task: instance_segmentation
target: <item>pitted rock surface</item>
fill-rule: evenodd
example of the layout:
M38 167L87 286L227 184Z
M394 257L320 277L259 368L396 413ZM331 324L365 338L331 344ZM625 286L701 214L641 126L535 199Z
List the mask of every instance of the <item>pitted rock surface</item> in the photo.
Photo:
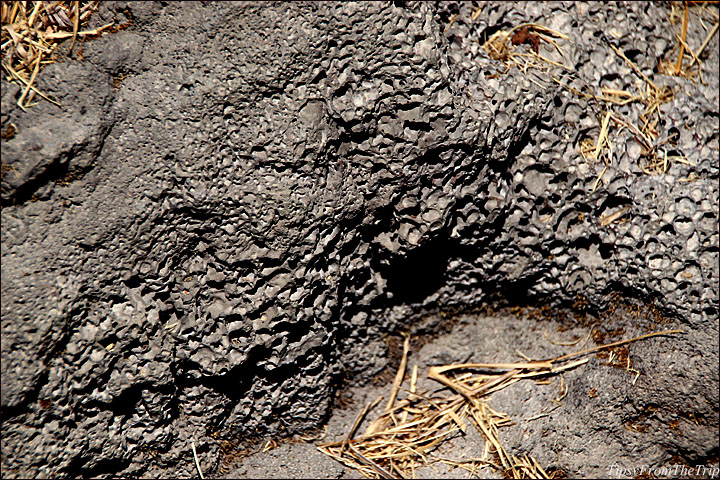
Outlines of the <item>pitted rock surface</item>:
M188 477L196 473L188 445L194 440L205 465L219 462L220 440L316 428L326 416L336 381L344 375L369 376L384 368L385 334L413 327L427 312L460 311L504 296L521 295L542 302L569 306L581 296L597 311L606 307L612 291L655 302L687 332L678 348L708 357L693 370L683 370L688 382L700 382L691 402L717 428L717 350L696 347L718 345L718 75L706 74L707 85L669 78L679 91L666 107L664 132L681 131L677 148L694 166L674 162L665 176L642 174L628 133L617 145L616 160L594 189L601 168L582 159L573 137L598 125L592 106L553 83L544 86L516 68L506 72L481 52L477 40L492 28L537 21L573 38L562 47L579 77L596 83L621 67L598 39L611 19L621 33L617 46L639 50L633 60L650 74L657 56L672 48L667 32L650 20L666 16L661 5L542 4L491 4L476 22L469 21L468 4L316 3L267 4L106 2L92 21L132 20L132 28L85 44L85 60L51 64L38 79L38 88L62 100L63 109L42 103L25 113L13 107L19 90L2 80L2 123L15 122L17 137L2 142L2 466L7 477L135 475ZM701 458L714 450L712 435L701 429L695 438L667 446ZM599 218L630 206L623 222L602 226ZM718 66L718 37L708 46L707 68ZM637 397L665 402L662 392L640 392ZM463 11L452 24L444 20L457 9Z

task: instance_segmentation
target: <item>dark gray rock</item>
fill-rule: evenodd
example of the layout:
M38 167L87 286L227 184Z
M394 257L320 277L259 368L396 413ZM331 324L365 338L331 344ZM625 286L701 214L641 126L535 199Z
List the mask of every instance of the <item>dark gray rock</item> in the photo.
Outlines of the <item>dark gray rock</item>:
M17 124L17 137L3 142L2 213L2 460L6 476L194 475L190 441L195 441L204 465L218 465L220 440L314 428L326 417L336 381L344 375L372 375L385 367L383 336L400 328L409 330L425 312L469 308L507 295L566 305L583 296L592 308L604 309L613 290L643 299L660 299L665 313L706 344L717 336L718 264L718 74L706 74L707 86L685 84L669 108L678 124L694 119L693 136L680 138L684 155L696 164L697 181L685 182L689 167L675 162L665 176L640 174L635 158L615 163L593 193L600 166L585 163L570 140L582 125L598 128L588 105L553 85L543 89L515 68L497 80L485 75L499 69L472 44L489 25L511 25L557 15L555 29L576 28L566 53L583 78L598 81L609 60L596 39L613 12L624 13L623 25L646 24L643 41L655 46L666 33L652 22L664 7L632 4L610 9L570 4L534 5L529 13L509 3L490 4L484 19L472 24L466 11L448 32L439 20L447 6L418 3L399 8L390 3L282 4L105 2L95 23L114 17L132 18L132 28L87 44L86 60L57 63L45 69L37 85L60 101L62 109L44 102L25 113L12 107L17 91L3 80L2 119ZM717 349L704 352L703 368L686 368L687 381L717 383ZM717 427L717 393L701 388L687 402ZM701 457L713 449L704 432L699 440L671 446ZM626 222L602 227L598 218L631 205ZM707 67L717 66L717 36L708 48ZM649 74L652 58L635 58Z

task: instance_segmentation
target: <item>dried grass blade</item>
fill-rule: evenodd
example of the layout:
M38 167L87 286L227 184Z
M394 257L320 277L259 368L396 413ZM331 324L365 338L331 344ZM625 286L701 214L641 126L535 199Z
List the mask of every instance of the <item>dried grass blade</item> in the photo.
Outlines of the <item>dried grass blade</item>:
M42 56L41 54L38 54L34 69L30 79L27 83L27 85L21 96L18 100L17 103L20 108L24 110L25 109L22 103L30 90L31 87L34 82L36 77L39 70L40 63Z
M532 54L534 55L541 60L549 64L562 68L566 70L572 70L571 68L566 66L562 64L551 60L533 51Z
M12 25L4 25L3 24L2 29L6 30L10 36L15 46L16 46L21 42L23 37L20 36L12 27Z
M80 14L79 1L75 1L74 4L75 8L75 12L73 26L73 33L71 46L70 46L68 55L70 56L76 41L78 33L80 20Z
M568 370L588 362L590 360L586 358L568 364L555 367L549 370L530 372L518 374L516 378L518 379L538 377L538 376L555 374L563 371Z
M29 18L27 23L30 28L34 25L34 21L40 7L43 2L39 1L35 3L33 10Z
M372 408L373 408L381 401L382 397L378 397L373 403L367 404L363 410L361 410L355 420L345 440L342 445L341 452L342 454L342 448L350 444L350 440L359 426L363 419Z
M611 112L607 110L605 117L603 118L602 125L600 133L593 156L594 158L598 159L601 150L604 143L607 138L607 134Z
M415 394L417 385L418 366L416 363L413 367L411 377L411 382L410 393L411 395ZM409 411L409 409L405 409L403 412L401 423L406 423Z
M407 367L407 359L409 351L409 347L410 337L406 335L403 346L403 353L400 365L396 374L389 399L385 411L386 413L392 410L393 405L397 396L397 394L404 379L405 371Z
M491 381L476 388L472 390L473 395L478 396L482 395L486 393L491 389L495 391L506 386L510 380L521 372L520 368L508 372L500 376L495 380ZM499 388L493 388L495 387L501 387Z
M656 336L666 335L670 335L678 333L684 333L683 330L676 329L665 331L655 332L608 344L606 344L591 348L554 358L555 359L549 360L554 363L590 353L617 346L626 344Z
M720 22L717 22L707 36L701 45L698 50L694 55L695 58L699 58L701 54L707 46L712 38L717 32L720 26ZM692 63L689 65L692 66Z
M682 30L682 36L679 54L677 62L675 68L675 75L679 75L681 71L682 65L682 60L684 55L685 43L687 32L689 9L686 1L685 3L685 7L683 23Z
M626 57L621 51L611 44L610 45L611 49L628 63L633 69L637 73L642 77L645 82L656 90L658 90L657 86L644 74L642 72L637 65Z
M509 465L507 455L504 449L497 438L485 424L485 420L481 414L477 409L472 409L471 414L476 424L485 436L486 440L494 447L500 459L502 466L506 469Z
M106 29L113 25L113 23L110 23L95 29L79 32L77 32L77 36L99 35L101 33ZM73 35L73 33L67 32L58 32L54 33L51 33L45 36L46 39L51 40L55 40L71 38Z
M595 182L593 187L592 192L595 192L602 178L606 172L608 167L605 165L602 171L598 176Z
M395 479L396 477L373 461L364 456L364 455L351 444L348 444L349 447L352 453L356 455L359 461L363 463L370 468L382 478L387 479ZM398 475L402 478L406 478L402 475Z
M462 418L456 413L452 410L449 410L448 413L453 420L458 426L463 433L466 433L466 425Z
M521 369L544 368L551 368L551 363L544 361L532 361L534 362L490 363L473 363L453 364L440 367L435 366L430 368L431 371L435 371L437 373L443 373L450 370L463 369Z
M627 207L622 208L616 212L603 216L599 219L599 223L601 227L605 227L605 226L609 225L623 216L623 215L632 208L629 206L625 206Z
M10 73L12 77L26 85L29 85L28 81L23 78L13 69L8 64L3 64L3 67ZM38 91L35 87L30 85L29 88L37 94L43 98L57 106L62 108L60 104L56 101L48 97L42 93Z
M653 144L652 140L648 138L646 134L641 131L635 126L628 122L621 116L615 115L611 115L611 119L615 122L631 130L640 137L639 139L645 149L649 151L653 150Z

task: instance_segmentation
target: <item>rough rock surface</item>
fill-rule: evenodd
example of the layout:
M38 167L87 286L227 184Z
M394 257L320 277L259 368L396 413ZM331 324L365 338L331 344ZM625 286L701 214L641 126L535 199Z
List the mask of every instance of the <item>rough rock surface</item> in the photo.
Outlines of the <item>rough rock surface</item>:
M677 150L695 165L673 162L665 175L649 176L638 170L638 150L628 138L617 144L616 159L593 191L601 166L587 163L576 150L578 135L598 131L594 107L552 83L543 86L516 68L506 73L478 49L477 37L532 20L572 36L564 46L568 64L586 81L622 87L635 82L632 72L601 42L611 23L619 35L610 39L648 73L674 43L664 5L491 4L471 23L467 5L412 3L287 3L283 4L106 2L93 20L99 26L114 17L132 27L84 44L85 60L50 64L38 79L38 87L61 101L62 109L44 102L25 113L14 107L19 90L2 80L2 128L14 122L18 135L2 143L2 464L4 476L195 475L189 443L194 440L206 465L219 458L221 440L313 428L325 419L336 380L348 375L371 375L385 367L383 335L412 326L428 312L457 311L510 295L566 306L581 298L595 311L608 307L611 292L659 303L665 315L689 332L677 346L684 359L669 376L681 374L687 408L703 417L709 428L668 447L696 461L717 454L717 442L708 431L718 426L718 36L707 47L703 85L683 79L663 78L678 89L674 100L665 106L661 138L678 129ZM599 219L629 205L625 222L602 226ZM667 403L668 391L655 391L655 402ZM449 14L464 9L450 26Z

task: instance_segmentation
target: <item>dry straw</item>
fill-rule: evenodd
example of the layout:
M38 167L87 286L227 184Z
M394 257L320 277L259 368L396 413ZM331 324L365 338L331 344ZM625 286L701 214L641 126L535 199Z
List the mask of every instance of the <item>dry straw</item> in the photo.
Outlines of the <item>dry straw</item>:
M539 53L539 46L541 42L552 45L563 58L565 53L554 39L570 40L567 36L542 25L531 23L525 23L514 27L506 31L502 30L495 33L483 43L482 47L492 59L502 62L506 67L506 73L511 67L516 67L527 74L531 69L538 70L545 70L550 66L554 66L569 70L570 68L560 63L554 61L544 56ZM517 47L525 43L530 44L532 48L522 51ZM528 75L529 80L544 89L544 86Z
M578 150L586 161L604 163L593 187L594 192L613 163L615 148L614 144L623 130L627 130L642 149L639 160L639 167L646 175L666 174L673 162L696 166L681 155L671 155L672 148L666 145L679 140L673 136L659 139L659 125L663 123L660 106L673 100L675 92L668 86L659 86L619 49L608 42L610 48L641 80L636 92L601 87L599 94L586 85L588 93L580 91L562 82L553 76L551 79L575 95L592 99L603 106L603 112L600 116L601 127L597 139L584 138L578 145ZM564 52L556 40L570 41L569 37L542 25L527 23L505 30L498 31L483 43L482 47L490 58L502 62L506 67L505 74L511 67L516 67L526 74L530 72L540 73L554 66L562 68L567 74L577 77L568 66L550 59L540 54L538 46L542 43L548 43L565 59ZM675 33L677 60L658 59L658 71L663 74L684 77L693 80L696 75L702 83L702 63L700 56L718 30L719 21L711 28L704 28L708 33L699 48L694 50L687 44L687 33L690 20L691 4L699 6L700 12L705 12L707 5L718 2L673 2L671 6L671 20L680 16L677 9L683 8L680 33ZM619 108L625 106L635 109L639 121L637 125L627 120ZM527 75L528 80L543 88L542 77ZM523 44L528 44L530 48L519 48ZM697 177L689 176L686 181L691 181ZM707 10L717 19L717 15L713 11ZM702 22L701 13L697 18Z
M58 44L66 39L72 39L68 55L72 54L77 38L97 36L112 26L112 23L93 30L80 30L81 26L86 24L90 16L97 8L99 2L59 1L50 2L44 1L3 1L0 7L0 17L2 25L1 43L2 67L8 81L16 83L22 88L22 93L17 103L23 110L31 103L35 94L59 106L56 101L41 93L34 85L41 67L56 61L53 53Z
M613 162L615 148L613 142L623 130L629 131L636 142L642 147L640 169L647 174L658 174L667 173L669 160L692 165L683 157L675 155L669 156L668 149L663 147L668 143L678 141L674 136L659 141L658 125L662 122L660 106L671 101L675 92L668 86L659 87L642 72L640 68L621 51L609 43L610 49L628 65L640 77L645 87L639 86L636 93L615 89L601 88L600 95L578 91L553 77L554 81L575 95L592 99L605 107L597 140L585 139L578 145L578 150L586 161L602 161L604 165L594 184L593 191L597 189L604 175ZM619 109L627 105L631 107L638 105L641 109L637 115L641 122L638 126L627 120Z
M617 138L622 130L627 130L642 149L640 156L640 168L645 174L654 175L667 173L671 164L675 162L691 166L696 166L683 156L668 154L673 149L666 145L677 142L678 138L672 135L665 138L659 138L659 126L663 123L660 106L673 100L675 92L671 87L659 86L619 49L608 42L610 48L642 81L635 93L619 90L601 89L601 95L586 94L571 88L554 78L556 82L576 94L592 98L597 102L605 105L605 120L596 141L585 139L579 146L578 150L586 160L603 160L605 164L595 183L594 191L613 160L613 146L610 138ZM669 76L679 76L693 80L696 75L702 83L702 62L699 57L718 30L718 21L711 29L698 49L694 51L687 43L687 34L690 17L690 9L689 2L676 2L671 5L671 24L679 5L683 5L681 33L674 35L677 42L677 60L658 59L658 72ZM628 120L618 111L623 105L640 106L637 115L640 121L635 125ZM693 2L699 4L703 10L708 2ZM689 57L690 61L687 66L683 67L685 57ZM610 129L606 124L607 119L611 120ZM702 18L698 14L698 19L702 24Z
M397 398L404 380L409 350L409 337L405 340L401 364L391 388L389 399L383 411L367 428L362 435L355 436L365 417L382 401L382 396L361 410L343 441L320 444L318 449L350 468L357 470L369 478L416 478L415 469L440 463L467 470L473 476L482 466L494 468L508 478L552 478L535 459L527 455L516 456L508 453L500 440L499 429L512 424L512 420L506 415L490 407L486 402L488 395L524 379L545 380L563 371L585 364L590 359L578 357L656 336L682 333L681 329L651 333L629 339L582 350L547 360L506 363L467 363L430 367L428 377L444 386L429 392L417 392L417 366L413 368L409 389L401 401ZM445 441L467 431L469 424L474 425L485 439L484 455L480 458L454 460L435 456L436 449ZM568 391L567 385L561 382L561 393L553 402L558 408Z
M204 476L200 466L199 460L197 454L195 445L194 441L191 441L191 445L195 464L200 478L202 480L204 480Z

